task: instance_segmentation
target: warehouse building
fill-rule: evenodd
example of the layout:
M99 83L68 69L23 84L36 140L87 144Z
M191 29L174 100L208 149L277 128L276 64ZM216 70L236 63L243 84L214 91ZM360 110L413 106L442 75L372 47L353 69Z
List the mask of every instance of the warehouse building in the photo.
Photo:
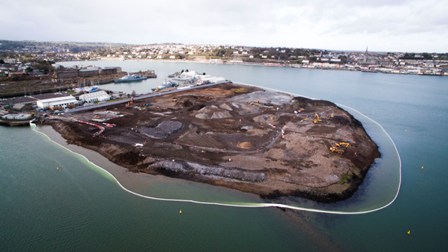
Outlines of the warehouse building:
M53 98L39 100L36 102L38 107L42 109L52 109L66 108L70 106L73 106L78 104L78 102L75 97L74 97L70 95L70 96L57 97Z
M81 101L90 103L99 102L110 100L111 96L109 95L104 91L97 91L99 92L87 93L79 96L79 100Z

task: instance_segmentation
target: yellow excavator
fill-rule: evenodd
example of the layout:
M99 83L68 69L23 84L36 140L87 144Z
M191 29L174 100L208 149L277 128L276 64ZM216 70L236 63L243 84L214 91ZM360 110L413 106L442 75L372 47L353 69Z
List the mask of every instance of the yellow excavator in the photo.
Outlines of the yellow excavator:
M348 142L338 142L340 143L336 143L335 146L338 147L345 147L346 148L350 147L350 143Z
M314 119L311 121L315 124L317 124L323 121L321 119L319 115L320 114L315 113Z
M335 144L329 148L331 152L339 154L343 154L346 148L350 147L350 143L348 142L340 142Z
M337 148L339 147L331 146L330 149L331 152L339 154L343 154L344 152L344 150Z

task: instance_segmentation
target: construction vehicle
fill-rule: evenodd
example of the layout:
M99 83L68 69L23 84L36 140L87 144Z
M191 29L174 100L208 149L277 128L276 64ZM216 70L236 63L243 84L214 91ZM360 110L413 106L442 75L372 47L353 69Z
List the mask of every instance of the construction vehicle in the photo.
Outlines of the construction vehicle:
M339 148L334 146L331 146L330 149L331 152L339 154L343 154L344 152L345 151Z
M315 113L314 119L311 121L315 124L317 124L323 121L321 119L319 115L320 114Z
M348 142L338 142L340 143L335 143L334 146L332 146L329 148L331 152L339 154L343 154L346 148L350 147L350 143Z
M345 147L346 148L350 147L350 143L348 142L338 142L340 143L336 143L335 146L338 147Z
M125 107L128 108L133 105L134 101L134 97L131 97L130 101L127 103Z

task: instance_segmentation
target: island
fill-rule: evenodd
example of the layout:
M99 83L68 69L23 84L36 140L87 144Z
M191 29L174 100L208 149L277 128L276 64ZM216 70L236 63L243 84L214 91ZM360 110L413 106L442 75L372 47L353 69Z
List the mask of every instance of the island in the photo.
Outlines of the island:
M125 103L112 105L92 110L42 117L38 120L44 124L49 124L69 142L98 152L112 161L134 172L163 175L221 186L259 195L263 198L276 198L284 196L298 196L322 202L333 202L349 198L358 188L369 169L380 155L377 145L366 132L361 123L345 110L328 101L296 97L289 94L267 90L258 87L231 83L225 83L164 93L143 99L132 99Z

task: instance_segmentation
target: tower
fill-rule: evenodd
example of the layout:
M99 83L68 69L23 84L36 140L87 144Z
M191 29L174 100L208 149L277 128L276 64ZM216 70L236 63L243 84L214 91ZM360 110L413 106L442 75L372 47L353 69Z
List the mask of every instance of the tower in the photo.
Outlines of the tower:
M368 47L367 45L366 50L364 56L364 63L367 63L368 57Z

